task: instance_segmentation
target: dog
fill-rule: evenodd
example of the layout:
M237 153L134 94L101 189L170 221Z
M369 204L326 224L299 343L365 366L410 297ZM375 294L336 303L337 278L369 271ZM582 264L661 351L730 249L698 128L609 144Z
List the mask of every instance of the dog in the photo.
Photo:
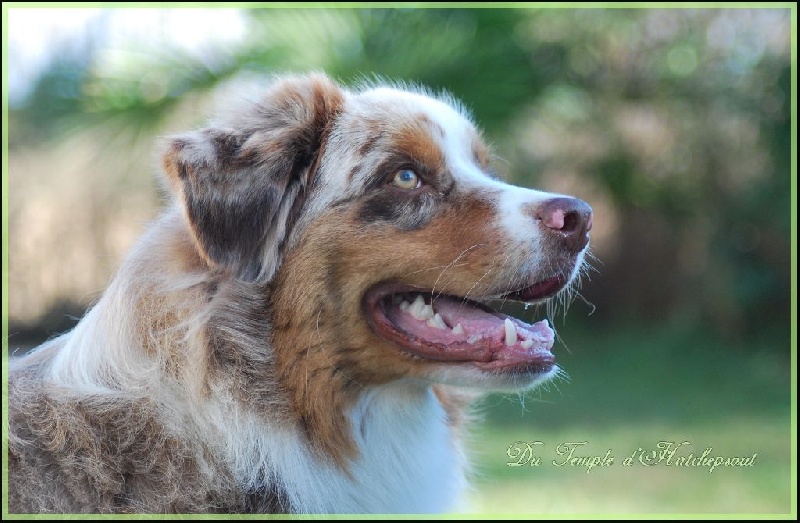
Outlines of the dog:
M560 372L553 356L554 333L546 320L530 324L493 310L491 300L540 303L562 295L578 279L588 248L593 213L587 203L569 196L516 187L502 182L492 169L492 156L466 111L449 96L414 87L385 84L346 89L322 73L281 76L265 84L259 97L230 106L208 127L164 140L161 167L171 202L130 253L100 299L73 329L13 362L9 380L9 510L14 513L432 513L462 510L470 471L463 445L470 403L486 391L523 391L546 381Z

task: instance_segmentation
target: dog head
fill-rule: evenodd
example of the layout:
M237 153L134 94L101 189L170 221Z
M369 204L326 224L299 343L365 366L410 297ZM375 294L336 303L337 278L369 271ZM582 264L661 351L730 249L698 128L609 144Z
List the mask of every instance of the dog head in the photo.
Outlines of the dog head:
M571 284L582 266L592 224L591 207L576 198L512 186L501 181L492 170L491 153L463 110L448 97L434 97L419 90L377 87L347 92L322 75L282 78L269 86L262 98L203 130L173 138L164 158L164 169L183 211L196 248L212 271L252 285L253 292L268 294L271 344L285 381L304 368L305 389L315 379L342 380L344 387L409 379L499 389L518 389L535 385L557 372L552 353L554 334L546 321L530 324L494 311L486 302L504 299L536 304L552 298Z

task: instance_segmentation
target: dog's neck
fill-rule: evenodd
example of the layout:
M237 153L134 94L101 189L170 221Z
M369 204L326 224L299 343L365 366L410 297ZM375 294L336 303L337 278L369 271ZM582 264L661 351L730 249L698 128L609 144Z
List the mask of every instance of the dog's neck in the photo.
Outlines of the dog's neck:
M378 386L364 392L354 406L349 416L359 456L351 467L353 482L339 485L349 497L347 503L360 510L382 512L442 512L457 509L454 504L466 486L465 473L465 461L460 445L448 424L447 415L431 387L411 382L396 382L389 385ZM364 500L371 495L375 501Z
M331 459L321 459L316 447L324 442L306 439L298 427L263 426L260 419L228 415L229 423L234 419L243 426L235 428L240 440L229 441L226 447L238 480L256 490L262 487L274 492L278 489L294 511L317 513L373 513L439 512L460 509L461 497L466 487L465 470L466 462L457 439L452 432L442 405L433 390L418 383L399 382L388 385L373 387L363 392L345 417L353 428L353 438L358 454L345 471Z

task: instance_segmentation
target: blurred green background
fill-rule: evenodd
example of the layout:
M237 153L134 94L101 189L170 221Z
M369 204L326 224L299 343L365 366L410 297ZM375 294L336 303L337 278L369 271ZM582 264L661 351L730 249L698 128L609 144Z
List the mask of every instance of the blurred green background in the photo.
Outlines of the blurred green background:
M9 347L12 353L70 328L101 292L123 256L162 204L153 145L157 137L201 125L215 100L232 94L236 85L273 72L323 70L347 85L375 75L447 90L466 103L501 158L496 168L515 184L577 195L595 208L592 269L572 306L551 316L560 336L555 351L568 376L527 395L492 395L480 407L482 418L470 440L477 459L473 509L492 514L795 513L796 436L792 434L793 391L792 237L792 95L795 3L763 9L374 8L174 9L9 9L8 26L9 145L8 244ZM729 457L758 455L753 467L624 466L622 461L638 449L653 450L660 441L691 442L686 451ZM580 455L614 455L612 467L554 466L559 443L585 441ZM509 467L507 449L516 441L540 442L541 466ZM532 320L548 311L516 311Z

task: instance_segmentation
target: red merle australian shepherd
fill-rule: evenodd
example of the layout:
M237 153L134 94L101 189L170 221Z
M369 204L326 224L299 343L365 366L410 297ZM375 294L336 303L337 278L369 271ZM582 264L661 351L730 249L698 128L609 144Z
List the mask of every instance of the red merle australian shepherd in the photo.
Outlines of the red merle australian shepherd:
M495 390L520 391L537 385L559 373L551 352L555 335L545 320L530 324L492 310L486 303L496 299L538 304L567 289L581 270L592 222L591 208L579 199L507 185L492 172L490 153L472 122L451 99L414 90L378 86L346 91L321 74L280 78L266 86L258 99L228 111L207 128L170 138L162 153L163 173L174 202L133 249L100 300L72 330L13 362L9 386L9 510L14 513L196 513L200 512L357 513L443 512L461 509L468 464L462 448L466 407L479 392Z

